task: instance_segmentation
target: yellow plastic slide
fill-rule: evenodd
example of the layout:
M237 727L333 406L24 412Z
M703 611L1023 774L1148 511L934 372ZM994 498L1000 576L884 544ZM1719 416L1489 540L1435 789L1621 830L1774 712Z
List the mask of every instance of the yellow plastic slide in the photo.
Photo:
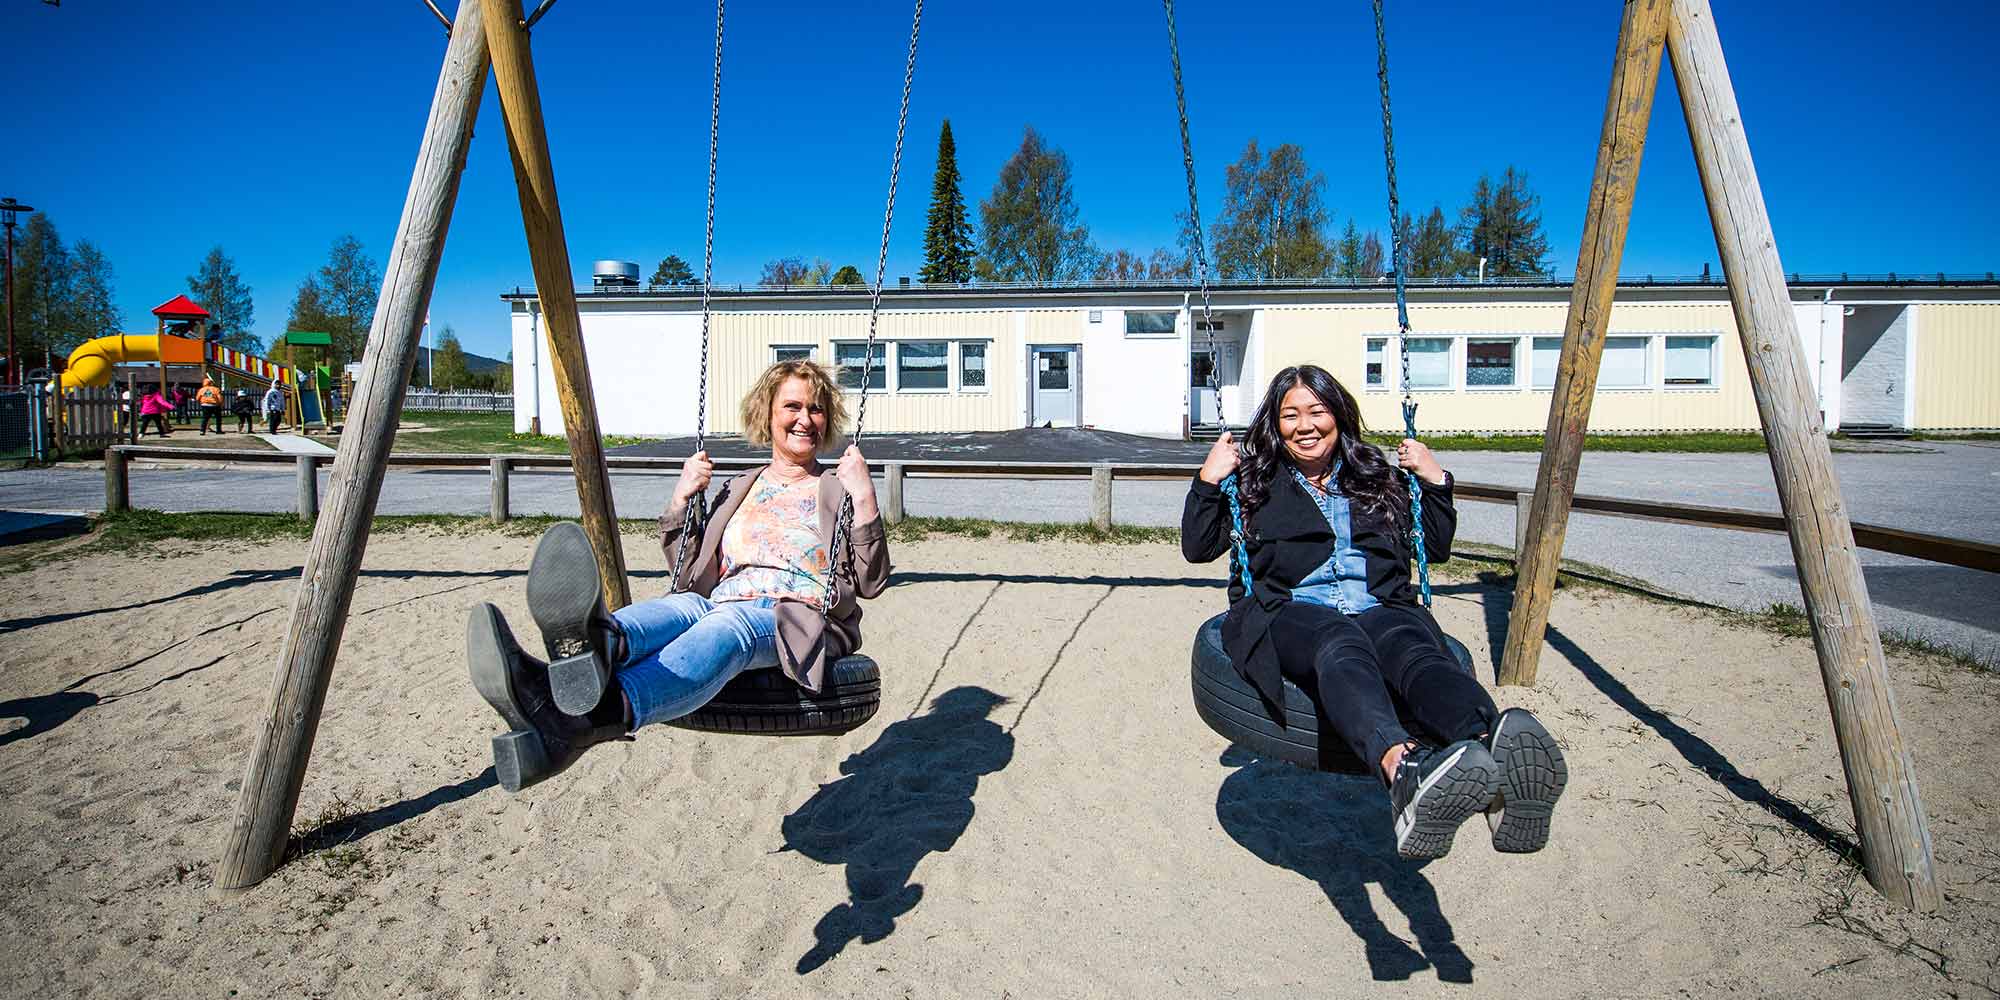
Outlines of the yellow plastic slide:
M173 336L119 334L90 340L76 348L69 356L66 371L61 375L60 388L65 391L81 387L99 387L111 383L115 365L122 362L161 362L162 341L165 343L166 362L174 364L200 364L204 361L201 341Z

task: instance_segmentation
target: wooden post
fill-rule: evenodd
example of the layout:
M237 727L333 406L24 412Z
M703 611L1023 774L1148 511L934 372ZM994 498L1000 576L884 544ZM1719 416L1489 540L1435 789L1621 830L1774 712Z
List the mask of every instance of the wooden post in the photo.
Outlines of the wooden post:
M887 463L884 467L884 485L882 511L885 523L893 525L901 522L905 517L904 495L905 467L902 463Z
M1527 551L1530 526L1532 522L1534 493L1516 493L1515 516L1515 534L1517 571L1523 554Z
M299 520L310 522L317 518L319 511L317 466L315 455L298 455L295 461L296 510Z
M1605 329L1615 297L1617 277L1656 88L1670 0L1626 0L1574 284L1525 542L1518 545L1515 593L1497 680L1502 686L1534 684L1603 348Z
M276 868L282 859L367 540L404 391L414 363L418 338L435 278L489 65L479 3L463 0L448 45L363 359L365 373L352 407L355 430L344 441L302 571L275 674L216 875L216 889L226 892L252 887Z
M503 523L509 519L509 485L510 463L506 457L495 457L490 460L491 497L490 518L494 523Z
M104 451L105 485L105 513L110 514L124 513L129 509L129 481L128 462L126 454L114 445Z
M1113 525L1112 504L1112 467L1108 465L1094 465L1091 471L1092 493L1093 497L1092 512L1092 525L1100 530L1109 531Z
M1872 608L1796 328L1796 319L1708 0L1673 0L1669 50L1762 423L1825 686L1869 881L1889 900L1925 912L1939 906L1930 838L1912 763L1899 731L1896 708Z
M521 0L480 0L503 113L537 290L543 306L543 319L585 530L595 553L606 603L614 609L630 603L628 582L573 286L573 280L527 31L522 25Z

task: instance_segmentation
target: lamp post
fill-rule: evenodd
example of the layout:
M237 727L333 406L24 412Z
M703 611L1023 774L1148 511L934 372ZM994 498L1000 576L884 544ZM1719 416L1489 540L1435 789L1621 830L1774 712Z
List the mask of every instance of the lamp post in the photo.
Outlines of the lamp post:
M19 364L15 349L15 296L13 276L14 244L14 232L16 224L16 213L20 211L33 211L32 206L20 204L12 197L0 198L0 226L4 226L5 236L5 278L7 301L7 379L14 385L20 385Z

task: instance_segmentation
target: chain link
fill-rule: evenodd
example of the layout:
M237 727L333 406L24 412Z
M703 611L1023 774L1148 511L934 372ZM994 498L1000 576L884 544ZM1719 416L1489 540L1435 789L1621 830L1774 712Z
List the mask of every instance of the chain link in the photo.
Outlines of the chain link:
M872 290L858 405L851 440L858 447L863 435L874 361L873 346L877 336L886 264L898 187L923 10L923 0L916 0L909 42L878 255L878 265ZM829 549L829 578L826 598L820 603L823 620L829 615L842 565L844 549L849 542L854 516L854 503L851 495L845 495Z
M1202 324L1206 331L1210 360L1207 383L1209 389L1218 390L1218 367L1212 313L1212 297L1208 262L1205 253L1205 241L1198 204L1196 170L1192 150L1173 0L1163 0L1167 29L1189 207L1189 223L1193 237L1195 259L1202 303Z
M1415 439L1417 405L1413 396L1410 372L1410 325L1408 314L1401 221L1397 181L1383 0L1372 0L1378 60L1378 78L1381 102L1392 261L1397 315L1404 431L1406 437ZM1404 470L1410 499L1412 549L1418 566L1422 602L1428 609L1432 604L1427 554L1425 550L1420 482L1414 471Z
M725 0L717 0L711 111L711 127L709 140L703 265L701 295L700 359L698 371L697 420L693 452L699 455L705 448L706 405L711 326L711 298L719 128L720 93L722 80ZM706 489L689 500L684 511L681 536L674 558L670 592L680 591L688 550L689 538L705 524L708 514Z

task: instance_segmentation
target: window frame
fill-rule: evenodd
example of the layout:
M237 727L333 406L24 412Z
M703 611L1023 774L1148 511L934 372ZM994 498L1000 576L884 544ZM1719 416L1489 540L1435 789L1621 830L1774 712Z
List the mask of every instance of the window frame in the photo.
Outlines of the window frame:
M895 341L894 363L896 387L893 391L899 394L924 395L948 394L954 391L955 383L953 367L954 353L952 347L953 342L947 339L914 339ZM903 373L904 352L907 348L920 345L925 346L935 345L943 348L941 370L944 377L944 385L935 387L916 387L904 385Z
M1659 384L1663 390L1675 392L1713 392L1721 387L1722 364L1721 353L1721 336L1719 332L1684 332L1660 334L1661 358ZM1708 380L1698 383L1670 381L1667 372L1668 353L1672 339L1707 340L1709 356Z
M1462 338L1463 346L1459 371L1460 383L1467 392L1516 392L1521 388L1522 350L1523 334L1465 334ZM1515 378L1508 384L1474 385L1470 379L1471 369L1470 360L1473 341L1488 342L1508 342L1511 346L1511 365Z
M951 355L951 374L953 391L963 394L989 394L992 390L994 363L993 340L977 338L953 341ZM980 346L984 363L982 368L985 378L985 384L977 386L964 385L964 349L969 346Z
M806 351L804 360L812 361L816 360L818 344L792 343L774 343L770 345L771 363L775 364L787 359L780 357L779 352L784 351Z
M1129 339L1167 339L1178 338L1180 331L1179 323L1180 311L1171 309L1126 309L1122 313L1123 336ZM1170 316L1170 321L1166 330L1148 330L1136 331L1132 329L1133 316Z
M1654 354L1657 335L1652 333L1606 333L1599 356L1598 375L1593 388L1594 392L1614 391L1619 392L1652 391L1660 388L1657 376ZM1608 385L1604 380L1603 356L1610 351L1613 340L1639 340L1644 346L1641 354L1645 364L1641 380L1635 384Z
M1394 390L1389 381L1390 362L1389 357L1391 350L1389 344L1396 339L1393 335L1370 336L1365 334L1362 339L1362 357L1361 361L1362 383L1365 392L1389 392ZM1368 382L1368 368L1371 343L1379 343L1381 353L1381 381L1373 383Z
M1422 341L1443 341L1446 346L1446 378L1443 384L1433 385L1421 385L1412 381L1409 388L1410 393L1439 393L1458 392L1464 387L1460 370L1462 366L1462 352L1459 346L1464 340L1464 335L1427 333L1407 338ZM1394 388L1401 390L1400 365L1402 350L1402 336L1398 335L1397 359L1399 376ZM1384 364L1385 383L1389 372L1387 355L1385 353Z
M883 353L875 365L875 370L882 372L883 384L880 388L859 385L851 386L844 384L842 378L845 367L840 361L842 346L859 346L868 351L867 340L834 340L831 347L832 365L835 382L843 391L854 392L868 391L886 393L896 391L893 376L893 365L889 364L890 358L888 349L891 342L879 340L874 342L874 347ZM856 367L855 372L859 378L860 369ZM864 352L864 361L869 356Z

